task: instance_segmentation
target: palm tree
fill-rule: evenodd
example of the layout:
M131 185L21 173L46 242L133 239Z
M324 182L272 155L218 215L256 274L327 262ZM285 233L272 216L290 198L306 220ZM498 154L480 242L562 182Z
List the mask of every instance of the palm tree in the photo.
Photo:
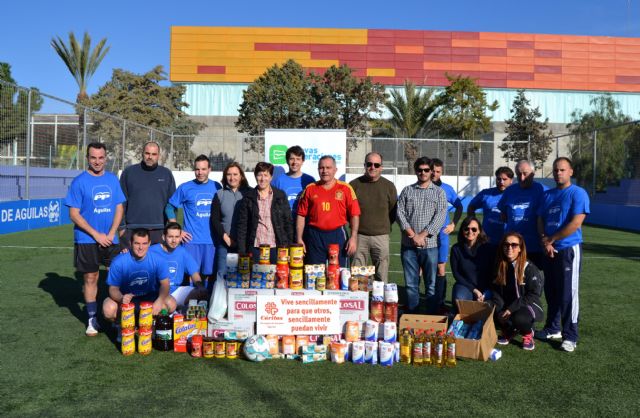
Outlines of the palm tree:
M87 85L90 79L109 50L110 46L105 46L107 40L104 37L91 51L91 39L88 33L85 32L81 46L77 41L73 32L69 32L69 44L65 44L61 37L52 38L51 44L53 48L63 61L78 84L79 90L77 97L77 103L81 103L88 98L87 91Z
M384 104L391 114L391 118L385 121L383 125L390 134L397 138L419 138L428 135L434 128L434 118L440 105L440 101L433 88L424 89L407 80L404 85L404 90L391 90L390 97ZM414 161L418 158L419 146L419 141L403 141L404 155L407 161L409 173L411 172Z

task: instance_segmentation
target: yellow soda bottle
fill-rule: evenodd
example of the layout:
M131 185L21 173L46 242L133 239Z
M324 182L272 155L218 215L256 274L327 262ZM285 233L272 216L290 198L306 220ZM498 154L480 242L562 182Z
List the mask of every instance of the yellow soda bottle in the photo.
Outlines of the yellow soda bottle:
M444 364L444 339L441 331L438 331L434 339L434 356L433 361L436 366L441 368Z
M413 355L413 364L416 366L423 366L423 346L422 333L416 331L416 333L413 344L412 357Z
M427 366L433 364L432 359L432 352L431 335L434 329L430 329L422 335L423 351L422 361L423 365Z
M412 344L413 340L410 329L404 328L400 336L400 363L411 364Z
M454 332L450 332L447 337L446 363L447 367L455 367L457 363L456 358L456 339L453 333Z

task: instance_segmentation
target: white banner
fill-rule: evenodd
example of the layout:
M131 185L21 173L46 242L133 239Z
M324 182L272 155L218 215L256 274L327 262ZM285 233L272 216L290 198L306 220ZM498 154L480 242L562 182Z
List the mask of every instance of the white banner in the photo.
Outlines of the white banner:
M286 152L289 147L296 145L302 147L305 153L305 161L301 170L318 180L317 164L320 158L325 155L331 155L336 159L337 169L336 179L346 173L346 130L298 129L265 129L265 148L266 160L277 167L281 167L285 173L288 169L286 158Z
M313 335L338 334L342 333L340 319L340 298L336 296L275 296L257 295L257 334L264 335Z

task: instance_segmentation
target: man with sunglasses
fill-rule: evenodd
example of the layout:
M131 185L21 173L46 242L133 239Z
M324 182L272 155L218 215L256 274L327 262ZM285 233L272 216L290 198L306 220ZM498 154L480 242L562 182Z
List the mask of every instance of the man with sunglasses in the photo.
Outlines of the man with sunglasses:
M391 231L391 226L396 219L397 201L397 190L393 183L382 176L383 161L382 155L376 152L370 152L365 157L365 174L353 180L350 184L357 196L361 211L356 252L353 257L352 265L359 266L366 265L369 256L376 270L375 279L386 282L388 281L389 256L389 235Z
M435 290L438 255L438 234L444 224L448 205L445 192L431 181L432 160L426 157L420 157L413 163L417 178L417 182L404 188L398 199L397 219L402 231L401 253L407 296L407 306L408 312L414 312L418 309L419 299L420 270L422 270L426 293L426 309L428 314L435 314L438 310L438 299Z

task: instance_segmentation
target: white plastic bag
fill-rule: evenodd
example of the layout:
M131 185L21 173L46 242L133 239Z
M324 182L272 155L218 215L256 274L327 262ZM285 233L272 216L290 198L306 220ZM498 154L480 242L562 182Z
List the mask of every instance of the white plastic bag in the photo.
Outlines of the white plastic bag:
M212 322L220 320L225 317L227 310L227 290L225 281L223 275L218 274L213 290L210 301L210 306L208 314L208 320Z

